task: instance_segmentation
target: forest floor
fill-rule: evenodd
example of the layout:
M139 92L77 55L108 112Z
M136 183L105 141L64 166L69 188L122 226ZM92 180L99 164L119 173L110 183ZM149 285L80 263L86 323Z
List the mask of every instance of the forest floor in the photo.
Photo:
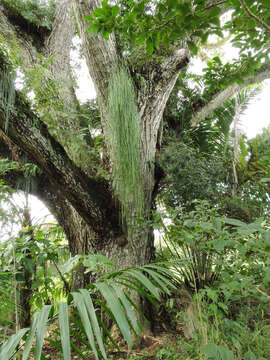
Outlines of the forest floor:
M131 350L123 343L118 343L120 351L118 350L108 350L107 355L109 360L122 360L126 359L135 360L156 360L163 359L163 357L156 356L162 348L170 346L173 349L175 354L179 353L179 360L180 356L181 350L177 344L177 340L180 334L173 334L164 332L155 337L146 335L142 337L141 342L136 348ZM53 360L58 360L63 359L56 352L56 348L51 344L45 341L43 348L43 354L46 359ZM72 359L75 360L80 359L95 360L95 356L86 353L89 351L82 351L84 358L74 352L72 355ZM178 358L173 358L176 360Z

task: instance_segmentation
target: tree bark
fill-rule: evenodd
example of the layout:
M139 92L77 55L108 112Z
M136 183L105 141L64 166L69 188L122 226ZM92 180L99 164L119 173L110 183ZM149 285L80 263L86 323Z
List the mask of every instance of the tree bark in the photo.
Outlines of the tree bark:
M29 236L27 249L23 251L24 257L21 263L21 279L18 285L19 300L18 304L19 308L19 327L20 329L29 327L31 323L31 306L30 302L33 293L32 286L34 275L32 270L28 267L31 262L33 265L33 258L31 254L30 247L31 249L31 244L34 244L34 238L33 231L31 228L32 225L30 213L28 208L25 208L23 216L24 220L23 227L29 227L30 229L26 232L21 234L24 235ZM28 266L25 265L28 263Z
M140 145L142 186L144 195L143 216L145 219L149 219L153 203L153 191L155 183L154 173L156 148L158 131L162 120L162 116L169 96L174 86L180 72L187 64L189 60L189 52L185 49L181 49L173 52L168 57L164 59L160 66L150 71L147 76L146 87L142 84L138 84L138 92L137 103L140 116L141 141ZM110 126L107 107L108 86L110 75L117 65L121 63L116 48L116 42L113 33L108 40L104 40L100 35L90 37L87 30L88 24L83 16L90 15L92 11L101 4L101 0L93 0L77 1L73 0L74 9L79 30L90 75L93 80L97 93L98 100L102 115L102 121L106 143L109 144L109 132ZM137 217L135 204L131 201L127 216L127 228L120 237L110 242L102 249L102 253L115 260L118 267L122 267L143 265L149 262L153 256L153 248L154 250L152 230L146 225L134 226L133 219Z

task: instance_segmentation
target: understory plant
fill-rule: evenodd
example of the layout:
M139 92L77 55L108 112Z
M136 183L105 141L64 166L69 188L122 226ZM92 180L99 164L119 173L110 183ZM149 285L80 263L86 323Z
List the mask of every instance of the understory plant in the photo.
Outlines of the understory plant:
M22 329L16 334L10 337L0 348L0 359L12 359L20 349L19 344L23 342L22 360L28 360L34 346L34 359L39 360L42 356L42 348L47 327L57 316L59 320L59 333L61 340L61 344L60 349L63 355L64 360L71 360L71 349L81 356L82 353L73 340L74 330L70 325L70 312L77 314L77 321L75 317L75 322L78 327L78 331L82 331L85 335L90 348L96 359L107 359L106 350L106 346L119 348L117 344L111 335L100 315L100 308L104 311L108 317L112 319L130 348L132 347L132 334L137 335L140 333L141 329L139 318L143 315L132 300L132 293L137 292L145 296L152 302L161 299L161 292L165 292L169 297L170 293L170 288L174 286L169 279L174 275L168 268L161 264L151 264L138 268L131 268L115 272L105 273L100 277L98 281L89 285L87 289L81 289L70 294L67 302L60 302L57 306L57 315L51 305L44 306L40 312L34 314L33 320L30 329ZM59 350L59 345L56 340L54 343ZM69 338L72 331L72 340Z
M171 262L171 267L178 276L179 284L178 297L183 296L183 288L187 289L190 295L190 308L192 312L192 325L194 329L189 340L182 338L181 343L185 350L181 359L200 359L204 356L208 359L267 359L269 352L268 346L263 344L269 335L270 318L269 314L270 284L269 256L270 242L269 218L260 218L249 224L242 221L221 216L217 208L212 208L208 202L193 202L194 210L186 213L182 210L167 210L166 215L167 219L162 222L164 236L161 242L159 257ZM179 317L186 322L186 326L190 326L190 313L175 313L177 323ZM213 347L205 346L212 343Z

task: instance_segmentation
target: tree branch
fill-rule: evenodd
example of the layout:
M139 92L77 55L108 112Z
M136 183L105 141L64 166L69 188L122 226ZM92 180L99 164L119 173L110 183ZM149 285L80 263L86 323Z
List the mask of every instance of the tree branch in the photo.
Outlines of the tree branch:
M229 99L237 92L243 88L249 85L262 82L263 81L270 78L270 63L260 69L256 74L250 77L245 79L244 83L240 85L236 83L230 86L224 90L219 91L207 104L202 107L192 116L191 122L192 128L198 125L200 121L209 115L217 108L223 104L223 103Z
M248 6L247 5L245 1L246 0L240 0L241 5L243 6L244 10L248 16L254 20L258 24L263 28L270 34L270 26L262 19L252 12Z
M188 65L190 57L189 51L186 49L176 49L171 55L164 59L164 61L158 66L154 67L149 77L149 83L152 88L150 90L147 86L145 93L144 89L140 92L139 103L140 113L141 117L147 116L153 119L154 123L150 124L152 128L152 132L156 136L158 131L166 103L179 75L180 71ZM146 101L149 97L152 101Z
M94 9L101 6L101 0L84 0L82 1L72 0L78 26L84 49L84 53L90 74L95 86L100 108L103 113L106 113L107 95L108 82L114 65L117 60L116 45L115 39L113 33L107 41L100 35L90 36L88 30L89 23L84 18L84 16L90 15Z
M0 33L4 40L4 44L7 43L13 48L17 48L19 50L22 60L25 69L29 68L32 66L36 59L38 51L38 47L35 40L35 37L29 34L30 27L25 26L25 19L21 15L17 14L14 16L7 7L0 6ZM24 23L23 29L27 29L27 32L23 31L20 24Z
M17 110L10 117L8 127L8 136L34 163L38 165L53 186L61 193L64 198L68 200L85 221L98 233L106 232L103 224L113 217L109 215L112 210L112 201L111 196L104 182L98 181L93 178L88 178L69 158L63 148L49 133L45 124L40 121L31 110L28 104L17 92L15 106ZM4 132L6 120L4 110L0 107L0 129Z

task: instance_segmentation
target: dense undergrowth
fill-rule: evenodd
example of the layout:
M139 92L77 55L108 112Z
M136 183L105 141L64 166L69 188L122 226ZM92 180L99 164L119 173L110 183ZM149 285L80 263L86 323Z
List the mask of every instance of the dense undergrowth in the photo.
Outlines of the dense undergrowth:
M155 267L142 269L152 276L151 283L146 283L142 272L130 270L127 277L124 272L115 273L113 263L102 256L82 258L82 257L71 258L61 269L63 276L82 263L92 272L104 271L103 282L108 288L97 285L88 289L94 298L97 289L101 290L101 295L105 297L106 305L104 309L109 311L121 332L122 330L115 308L110 310L110 298L106 289L117 291L113 282L130 284L125 300L131 301L128 294L132 287L150 296L150 300L155 302L152 343L158 342L158 346L148 347L142 343L133 350L129 351L118 333L116 338L112 339L111 346L116 347L113 353L106 344L107 357L113 359L128 358L132 360L155 359L162 360L213 359L258 360L269 359L270 349L269 341L270 331L270 263L269 259L270 243L269 220L261 218L249 224L220 215L219 209L211 207L209 202L193 202L194 210L181 213L175 210L166 211L166 220L163 213L156 214L154 225L163 235L157 247L157 260L168 268L154 274ZM92 347L89 341L77 295L72 294L79 311L71 320L70 332L73 339L72 352L83 359L91 358ZM54 360L61 360L60 334L57 323L53 320L57 312L56 307L48 328L49 339L43 350L43 356L51 359L53 347ZM5 312L12 312L14 306L8 295L8 288L12 286L12 282L6 279L4 283L6 292L1 291L2 304L6 304ZM41 302L34 302L40 310L47 300L48 289L53 292L52 286L48 283L49 288L40 292L43 298ZM133 306L127 306L122 300L118 304L121 308L121 315L131 319L129 312ZM93 300L98 312L103 300ZM154 299L159 297L158 293L163 290L163 294L158 303ZM1 316L1 325L8 321ZM12 329L12 316L10 316L9 325ZM37 288L44 289L41 281ZM130 275L136 277L130 282ZM173 287L168 292L168 285ZM39 231L37 236L42 237Z

